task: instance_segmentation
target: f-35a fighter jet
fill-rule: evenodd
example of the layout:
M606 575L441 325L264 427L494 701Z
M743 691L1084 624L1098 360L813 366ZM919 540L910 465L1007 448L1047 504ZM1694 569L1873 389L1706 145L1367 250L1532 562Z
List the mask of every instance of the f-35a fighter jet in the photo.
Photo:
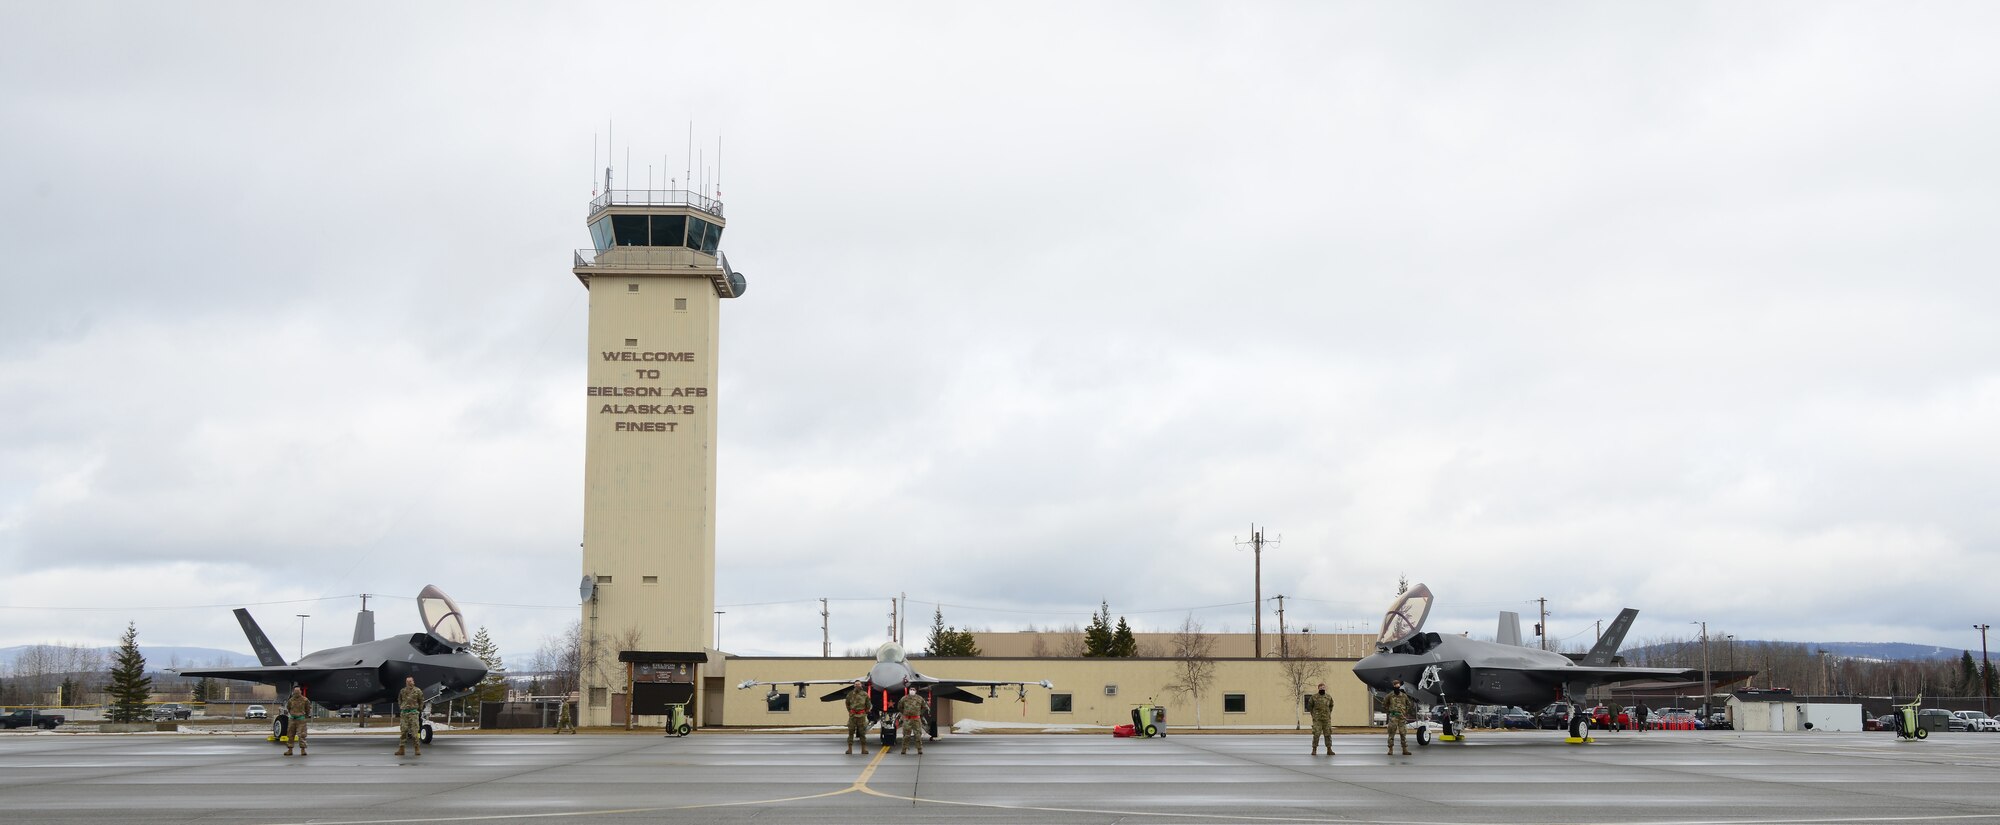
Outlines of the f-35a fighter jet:
M281 701L295 685L303 687L308 699L330 709L359 705L372 706L379 712L388 714L407 677L414 677L429 704L447 702L470 693L488 673L483 661L468 651L469 640L462 612L438 587L426 585L417 600L424 631L374 641L372 614L365 610L357 617L354 644L307 653L294 664L287 664L245 608L233 610L262 666L196 669L171 670L181 676L223 678L273 685ZM433 727L426 722L420 731L423 743L433 739ZM284 734L282 713L273 722L280 737Z
M1681 681L1699 678L1699 671L1663 668L1615 667L1613 657L1639 611L1627 607L1607 626L1596 645L1579 662L1560 653L1521 646L1517 615L1503 613L1498 641L1488 642L1422 631L1434 597L1424 584L1416 584L1396 599L1385 614L1376 653L1357 662L1352 672L1373 690L1388 690L1395 678L1422 704L1519 706L1533 712L1565 698L1580 700L1589 689L1602 684L1639 680ZM1447 716L1443 733L1458 736L1456 712ZM1571 736L1583 736L1577 722L1583 714L1573 716ZM1417 731L1420 744L1428 744L1428 726Z

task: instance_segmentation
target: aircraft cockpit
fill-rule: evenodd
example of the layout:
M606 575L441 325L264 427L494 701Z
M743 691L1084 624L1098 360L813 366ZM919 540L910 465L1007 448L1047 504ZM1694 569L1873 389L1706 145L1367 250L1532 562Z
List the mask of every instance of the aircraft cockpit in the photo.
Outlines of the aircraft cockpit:
M450 598L434 585L426 585L420 593L417 599L421 619L426 632L456 647L466 647L471 639L465 628L462 612Z
M883 644L878 650L876 656L878 663L893 663L905 661L906 656L902 647L892 642Z
M1421 630L1432 605L1433 597L1425 584L1418 583L1399 595L1385 614L1381 631L1377 641L1377 650L1388 651L1405 646L1417 649L1403 652L1421 652L1435 645L1439 640L1436 634L1422 634Z

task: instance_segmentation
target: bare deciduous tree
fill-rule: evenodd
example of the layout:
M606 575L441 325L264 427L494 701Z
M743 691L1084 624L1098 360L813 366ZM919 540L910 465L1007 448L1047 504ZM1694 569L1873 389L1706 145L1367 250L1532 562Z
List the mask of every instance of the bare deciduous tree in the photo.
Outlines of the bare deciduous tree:
M1188 696L1194 705L1196 726L1200 728L1202 700L1214 678L1215 666L1212 655L1216 639L1203 632L1203 625L1190 613L1168 642L1170 648L1169 655L1175 661L1172 671L1173 679L1161 689L1168 694Z
M1325 661L1319 660L1309 627L1303 627L1298 635L1287 637L1281 647L1281 681L1288 686L1294 698L1295 729L1302 729L1303 696L1326 679Z

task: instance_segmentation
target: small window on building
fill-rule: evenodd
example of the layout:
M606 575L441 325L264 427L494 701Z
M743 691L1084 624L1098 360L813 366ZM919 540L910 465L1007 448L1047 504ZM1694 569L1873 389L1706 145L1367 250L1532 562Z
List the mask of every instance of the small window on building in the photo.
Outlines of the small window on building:
M590 706L595 707L603 707L607 705L609 692L607 687L591 687L589 691L590 702Z
M1118 695L1118 685L1114 683L1112 684L1106 684L1103 689L1104 695L1107 696L1114 696Z
M638 346L638 338L626 338L624 341L624 346L629 347L634 347Z
M1225 713L1246 713L1246 695L1241 693L1224 693L1223 698L1223 709Z
M639 292L640 288L639 284L633 283L628 285L628 292L634 293Z
M777 692L766 695L767 711L774 713L788 713L790 709L791 694L782 692Z
M652 575L642 576L642 584L658 584L658 576Z
M683 311L687 310L687 298L674 298L674 309L677 311Z
M609 584L613 582L613 576L609 575L599 575L597 578L597 584Z
M1066 693L1050 693L1050 709L1052 713L1068 713L1072 712L1072 694Z

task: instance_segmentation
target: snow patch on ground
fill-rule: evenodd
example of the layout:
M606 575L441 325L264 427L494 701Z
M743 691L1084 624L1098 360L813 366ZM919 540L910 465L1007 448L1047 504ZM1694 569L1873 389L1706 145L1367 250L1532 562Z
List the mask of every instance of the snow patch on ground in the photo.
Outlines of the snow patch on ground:
M1111 726L1088 724L1056 724L1000 721L985 721L973 719L965 719L957 722L952 729L954 733L971 734L986 731L1010 730L1033 731L1048 733L1073 733L1109 731Z

